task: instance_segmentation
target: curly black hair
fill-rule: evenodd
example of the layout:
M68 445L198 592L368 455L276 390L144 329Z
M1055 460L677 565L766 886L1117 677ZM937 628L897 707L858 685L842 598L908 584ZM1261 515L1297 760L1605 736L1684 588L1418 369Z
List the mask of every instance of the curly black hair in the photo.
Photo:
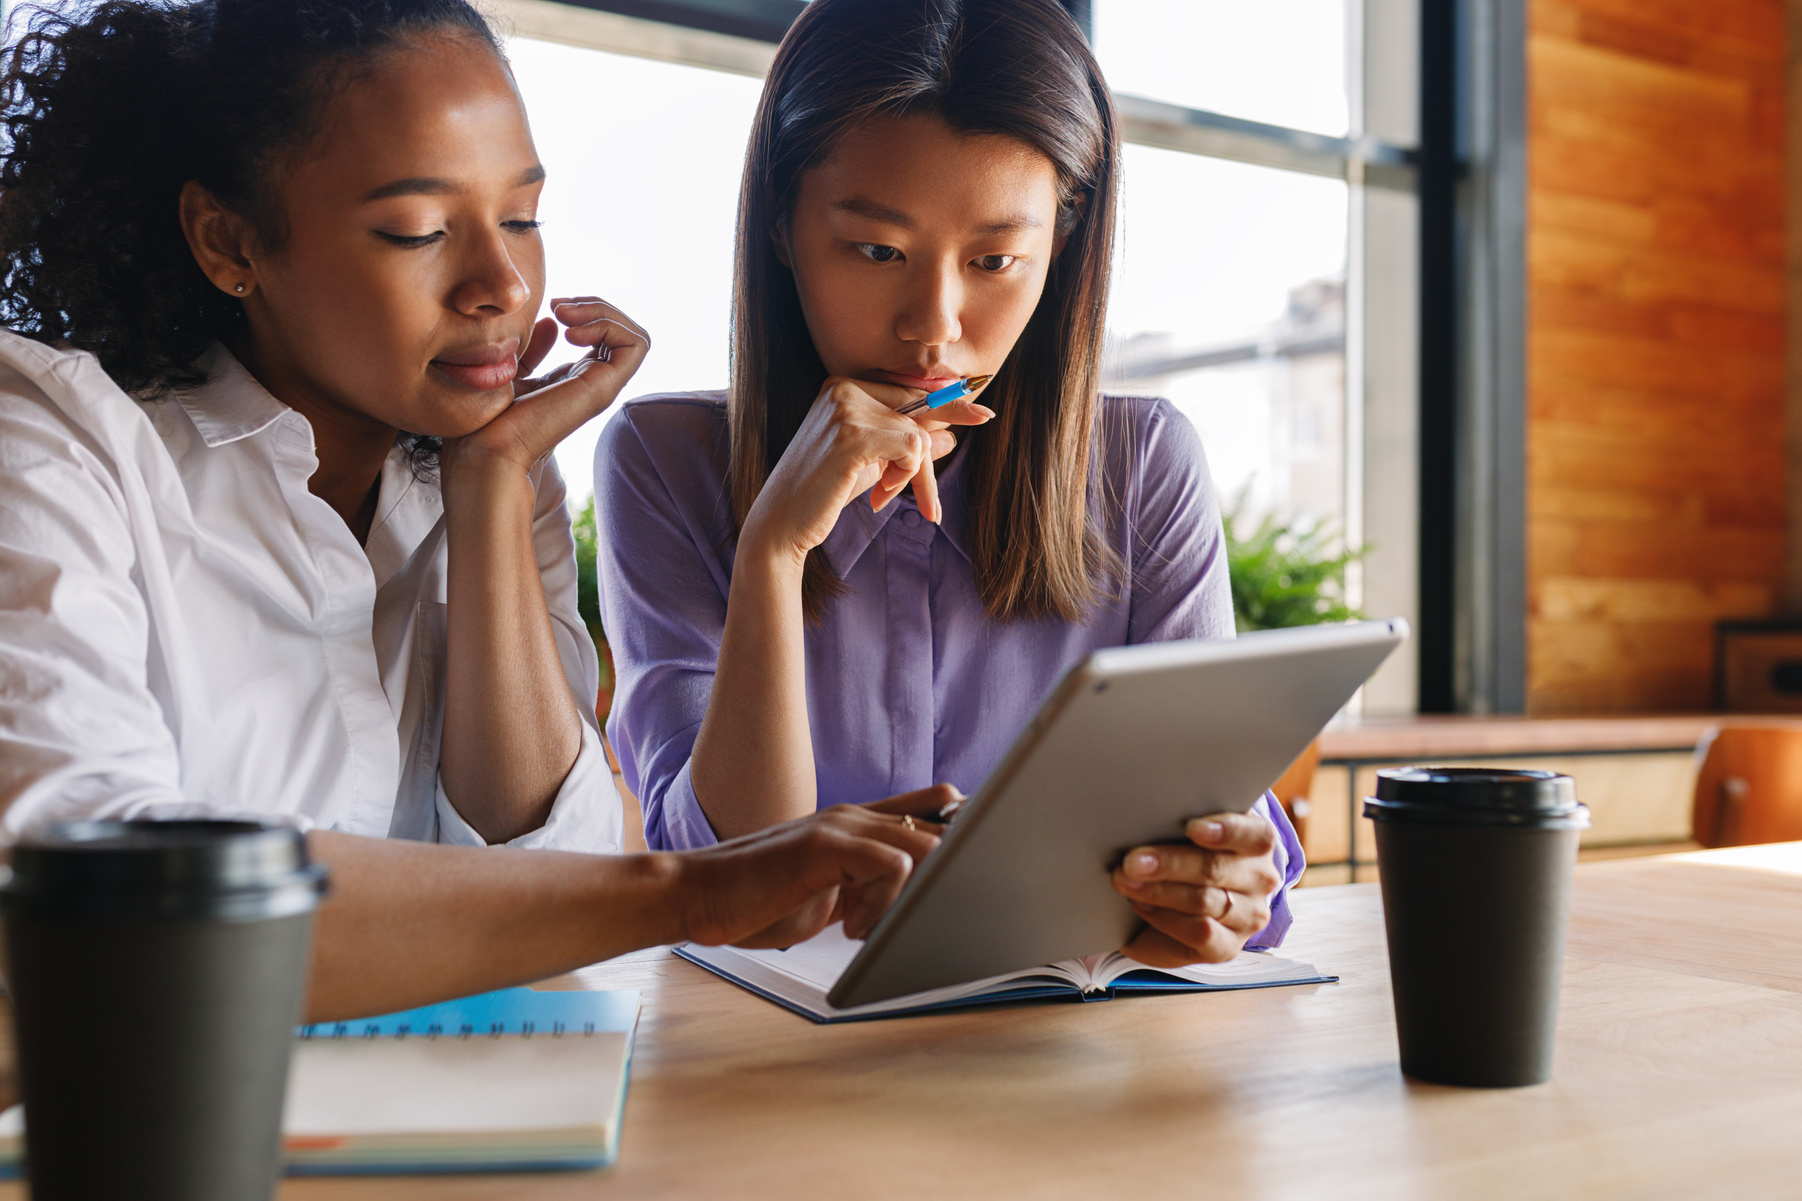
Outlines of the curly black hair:
M285 240L278 169L315 134L326 98L378 54L412 36L445 32L475 37L502 54L500 43L482 15L464 0L80 0L17 11L10 19L19 36L0 53L0 322L31 338L90 351L122 389L146 399L205 382L194 360L243 321L242 304L218 291L196 265L178 221L179 194L190 179L250 222L259 240L273 250ZM437 439L407 438L417 464L436 458Z

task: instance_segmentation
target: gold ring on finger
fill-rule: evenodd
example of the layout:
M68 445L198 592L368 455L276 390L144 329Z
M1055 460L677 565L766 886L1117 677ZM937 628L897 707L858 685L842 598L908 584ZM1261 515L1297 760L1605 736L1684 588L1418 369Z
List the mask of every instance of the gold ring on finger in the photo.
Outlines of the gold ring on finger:
M918 830L914 818L910 815L902 815L901 820L902 826L911 832Z

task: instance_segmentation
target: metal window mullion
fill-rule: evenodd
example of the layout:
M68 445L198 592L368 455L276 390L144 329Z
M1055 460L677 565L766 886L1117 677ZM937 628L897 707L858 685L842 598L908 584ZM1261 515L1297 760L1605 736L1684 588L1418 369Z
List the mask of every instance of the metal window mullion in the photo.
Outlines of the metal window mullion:
M1414 188L1413 149L1366 135L1341 138L1186 107L1118 91L1114 95L1124 141L1307 174L1403 190Z
M1348 286L1347 417L1359 427L1347 440L1348 519L1348 539L1369 546L1360 575L1362 608L1371 615L1419 621L1419 354L1421 298L1418 259L1420 204L1416 191L1362 186L1354 181ZM1348 0L1353 57L1350 66L1353 132L1412 146L1420 140L1416 73L1418 30L1417 0ZM1374 715L1413 714L1419 701L1416 641L1409 640L1361 690L1363 713Z

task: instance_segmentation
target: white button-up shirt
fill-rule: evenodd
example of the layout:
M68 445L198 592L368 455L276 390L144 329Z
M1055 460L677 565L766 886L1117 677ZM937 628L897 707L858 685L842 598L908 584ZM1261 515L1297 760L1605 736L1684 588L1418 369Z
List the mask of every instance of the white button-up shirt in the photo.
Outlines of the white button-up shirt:
M364 547L330 506L307 490L317 465L311 424L272 396L220 345L202 359L209 383L144 405L125 395L88 354L58 350L0 330L0 833L10 838L37 821L94 816L263 816L366 835L477 845L484 841L451 804L438 780L444 693L447 551L440 491L396 448L383 467L376 517ZM536 472L532 537L562 665L583 717L583 747L544 824L512 845L616 852L624 821L593 718L598 668L594 647L577 612L574 550L563 482L549 459Z

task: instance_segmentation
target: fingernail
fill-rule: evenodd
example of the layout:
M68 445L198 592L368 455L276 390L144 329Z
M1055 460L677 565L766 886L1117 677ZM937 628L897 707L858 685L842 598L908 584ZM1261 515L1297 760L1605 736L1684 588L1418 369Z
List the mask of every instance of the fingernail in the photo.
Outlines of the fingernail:
M1139 891L1146 887L1146 882L1127 877L1122 882L1123 886L1128 889L1134 891Z
M997 415L995 411L981 405L971 404L972 410L988 419L992 419Z
M1147 852L1138 852L1129 856L1126 864L1129 874L1148 876L1154 873L1158 867L1158 860L1154 854Z
M1197 835L1201 840L1212 842L1217 841L1223 836L1224 828L1220 822L1214 821L1200 822Z

